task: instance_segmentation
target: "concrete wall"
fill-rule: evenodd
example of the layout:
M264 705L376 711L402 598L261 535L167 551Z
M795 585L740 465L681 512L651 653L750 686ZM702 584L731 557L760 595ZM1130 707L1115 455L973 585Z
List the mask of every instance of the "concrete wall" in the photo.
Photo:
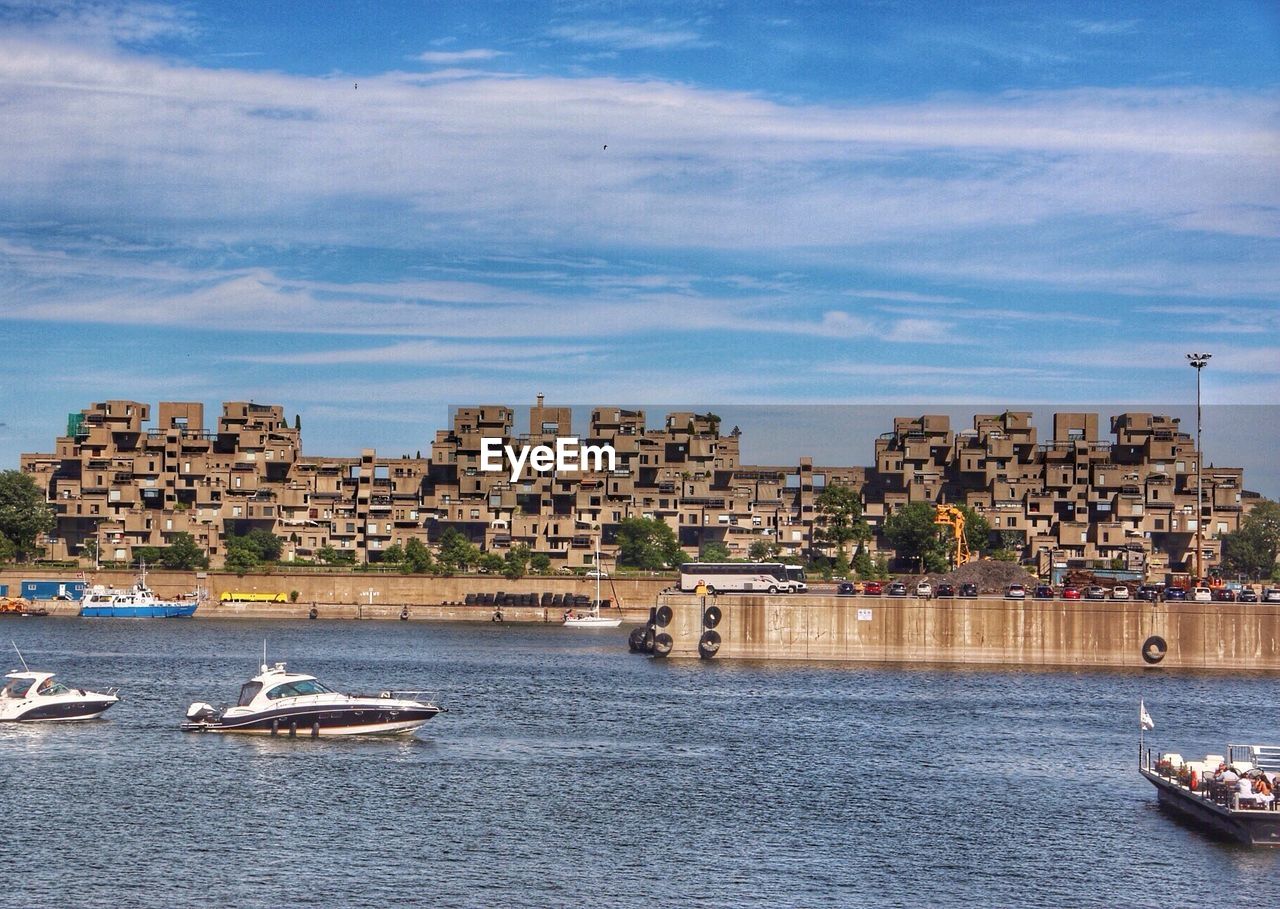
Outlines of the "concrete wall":
M187 593L199 587L209 591L209 599L197 612L196 617L243 616L306 616L313 603L325 617L398 617L404 605L409 607L412 618L476 618L489 621L493 607L462 607L467 593L568 593L595 598L596 581L569 577L529 577L518 580L486 575L443 578L374 572L329 572L237 575L233 573L211 571L199 578L195 572L147 571L148 585L163 597ZM601 597L623 608L626 619L638 622L646 620L656 595L675 581L668 579L620 579L601 583ZM0 570L0 585L8 584L12 595L16 595L23 580L80 580L79 573L70 571L26 570ZM220 603L222 592L281 593L287 595L295 589L299 594L296 604ZM117 587L131 587L137 574L126 571L85 572L85 581ZM529 611L525 619L525 609L506 608L503 615L513 621L542 621L543 610ZM54 614L77 614L79 604L39 601ZM371 588L375 593L372 599L365 593Z
M1274 604L1057 601L985 599L931 600L874 598L723 596L705 598L706 606L716 606L722 615L714 630L721 638L716 658L878 661L1041 666L1137 667L1150 666L1236 670L1280 670L1280 607ZM663 631L671 635L671 657L697 657L704 626L701 598L685 596L662 597L672 616ZM1164 641L1164 655L1153 663L1142 655L1153 637Z

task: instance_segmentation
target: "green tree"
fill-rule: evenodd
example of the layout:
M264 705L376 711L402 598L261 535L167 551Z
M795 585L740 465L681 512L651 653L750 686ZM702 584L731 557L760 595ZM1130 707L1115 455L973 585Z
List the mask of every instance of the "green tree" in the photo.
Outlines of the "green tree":
M504 570L506 563L503 557L494 552L487 552L480 555L478 561L478 567L487 572L494 573L498 573Z
M1224 535L1222 539L1222 562L1224 571L1229 575L1250 580L1269 579L1276 567L1277 549L1275 541L1269 537L1263 524L1246 521L1238 531Z
M898 509L884 520L883 536L895 549L899 558L916 563L921 571L945 571L949 564L947 550L942 541L939 525L934 523L935 509L931 503L915 502Z
M548 572L551 568L551 559L549 555L539 552L531 555L530 560L530 566L533 571L540 574Z
M834 545L838 557L845 560L846 546L852 542L862 542L869 538L870 531L862 515L862 504L858 491L852 487L841 483L833 483L824 488L815 501L818 514L814 536L817 541Z
M618 565L649 570L662 570L678 564L683 560L684 554L674 533L665 522L654 518L633 517L624 519L617 527Z
M869 553L861 544L856 551L851 566L858 579L863 580L874 578L876 575L876 567Z
M732 558L730 550L723 542L716 540L710 540L702 544L699 553L699 561L708 562L727 562Z
M227 540L227 551L224 565L229 569L241 574L251 570L262 563L257 549L243 537L232 537Z
M353 564L355 560L354 553L347 551L337 549L329 544L325 544L317 551L316 558L323 564L330 565Z
M404 564L407 570L413 573L423 573L431 570L433 561L430 550L426 547L422 541L416 538L411 538L405 546L404 553Z
M467 538L454 528L450 527L445 529L440 539L439 550L439 560L442 566L449 572L460 570L464 571L470 566L477 564L480 559L480 552Z
M759 540L752 543L748 550L748 556L751 561L756 562L765 562L773 560L777 556L779 549L777 544L769 541Z
M384 549L382 556L382 562L391 565L399 565L405 562L405 549L398 543Z
M13 543L6 537L0 534L0 563L13 561L16 557L16 549Z
M503 571L504 576L513 580L521 578L527 573L531 557L530 548L524 544L517 544L509 549L505 556Z
M7 539L16 559L25 560L36 552L36 539L40 534L50 532L56 525L56 517L44 494L31 477L17 470L0 471L0 535Z
M161 552L159 561L164 568L174 570L192 570L198 568L207 568L209 564L208 556L189 532L179 532L173 536L169 546Z

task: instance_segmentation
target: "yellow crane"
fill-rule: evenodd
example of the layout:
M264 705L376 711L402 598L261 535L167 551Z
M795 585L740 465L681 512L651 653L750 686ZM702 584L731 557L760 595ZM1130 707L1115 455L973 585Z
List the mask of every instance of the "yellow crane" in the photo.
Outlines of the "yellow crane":
M958 567L965 564L973 559L965 533L965 518L963 512L958 508L952 505L940 505L935 505L935 524L944 525L951 527L954 540L954 566Z

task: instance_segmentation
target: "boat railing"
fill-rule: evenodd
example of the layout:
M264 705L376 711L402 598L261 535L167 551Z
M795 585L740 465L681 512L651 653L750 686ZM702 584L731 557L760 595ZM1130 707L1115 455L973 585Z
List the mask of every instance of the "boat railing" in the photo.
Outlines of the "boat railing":
M1280 772L1280 746L1274 745L1247 745L1227 744L1227 763L1234 765L1246 762L1262 770L1273 772Z
M413 700L434 705L436 692L432 690L410 690L388 689L379 692L377 696L386 699Z

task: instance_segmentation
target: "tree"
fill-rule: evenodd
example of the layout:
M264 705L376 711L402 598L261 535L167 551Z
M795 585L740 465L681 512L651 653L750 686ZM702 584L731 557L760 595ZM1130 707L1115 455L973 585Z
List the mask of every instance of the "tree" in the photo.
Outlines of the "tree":
M545 553L533 553L530 558L530 566L533 571L537 573L545 573L549 571L551 567L551 557Z
M55 513L45 500L45 495L30 476L17 470L0 471L0 535L8 541L16 559L25 560L36 551L36 540L39 535L53 530L56 525Z
M227 540L227 552L224 565L229 569L242 574L258 566L261 562L256 549L245 541L244 537L233 537Z
M816 501L818 514L817 525L814 535L816 540L835 545L838 557L845 562L845 547L852 541L862 542L869 538L871 532L862 516L862 505L859 493L853 487L839 483L833 483L825 488Z
M861 544L857 549L853 558L851 567L860 580L870 579L876 577L876 567L869 553Z
M716 540L710 540L702 544L699 553L699 561L708 562L728 562L732 557L730 550L723 542Z
M439 562L447 571L464 570L480 561L480 552L467 538L454 528L450 527L445 529L440 539L439 550Z
M299 414L295 414L294 427L295 431L301 432L301 420Z
M160 553L159 562L164 568L175 570L192 570L198 568L207 568L209 564L208 556L190 533L181 532L174 535L168 547Z
M623 520L618 526L617 536L619 565L650 570L658 570L669 568L683 560L684 554L674 533L666 523L657 519L638 517L631 517Z
M759 540L752 543L748 550L748 556L751 561L756 562L765 562L770 561L776 557L779 551L778 544L769 541Z
M506 563L503 557L493 552L488 552L481 554L478 560L478 565L481 570L492 573L498 573L504 570Z
M430 550L426 547L422 541L416 538L411 538L405 546L404 551L404 565L406 570L413 573L423 573L431 570L433 562Z
M1242 522L1238 531L1222 536L1222 561L1224 570L1229 574L1252 580L1269 579L1276 570L1277 553L1280 549L1280 504L1264 499L1254 505Z
M405 561L405 552L403 547L398 543L384 549L382 556L382 561L387 564L398 565Z
M932 504L924 502L914 502L899 509L884 519L883 536L895 549L899 558L916 562L922 571L945 571L949 563L946 549L942 541L938 525L934 523L935 509Z
M504 576L513 580L523 577L527 572L531 557L530 548L524 544L517 544L509 549L505 557L503 571Z

